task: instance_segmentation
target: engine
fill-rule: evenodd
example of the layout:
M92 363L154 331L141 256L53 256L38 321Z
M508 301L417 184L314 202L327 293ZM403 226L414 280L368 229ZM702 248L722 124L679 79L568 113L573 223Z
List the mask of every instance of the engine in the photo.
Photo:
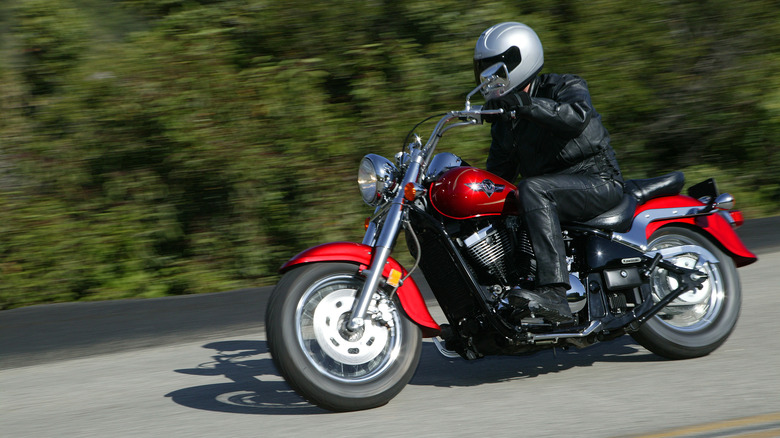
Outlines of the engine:
M520 230L516 223L508 220L507 224L499 224L491 223L477 230L458 239L458 243L464 250L478 275L486 280L490 280L505 285L515 284L523 280L532 280L535 272L535 261L532 247L526 231Z

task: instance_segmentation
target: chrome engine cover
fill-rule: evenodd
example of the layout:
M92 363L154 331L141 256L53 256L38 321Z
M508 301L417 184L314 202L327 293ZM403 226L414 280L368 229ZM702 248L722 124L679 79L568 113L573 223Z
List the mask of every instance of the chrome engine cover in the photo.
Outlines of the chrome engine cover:
M567 292L567 300L572 313L576 313L585 308L587 301L587 293L584 285L576 275L570 273L569 278L571 287Z

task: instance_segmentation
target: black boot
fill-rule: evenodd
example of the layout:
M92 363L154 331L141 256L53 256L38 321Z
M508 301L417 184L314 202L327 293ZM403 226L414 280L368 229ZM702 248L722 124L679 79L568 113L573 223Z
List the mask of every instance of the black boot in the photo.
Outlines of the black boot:
M566 297L566 286L552 285L550 286L542 286L534 290L520 289L513 289L508 293L507 298L510 305L516 309L527 308L537 316L539 316L551 322L559 323L570 322L573 318Z

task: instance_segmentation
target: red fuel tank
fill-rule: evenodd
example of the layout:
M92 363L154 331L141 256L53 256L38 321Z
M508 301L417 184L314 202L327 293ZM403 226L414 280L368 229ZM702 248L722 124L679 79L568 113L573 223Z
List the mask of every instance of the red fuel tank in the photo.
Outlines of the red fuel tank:
M440 213L445 216L456 219L465 219L483 216L496 215L518 215L517 201L513 193L517 188L509 182L487 171L471 167L457 167L446 172L430 186L430 200L433 207Z

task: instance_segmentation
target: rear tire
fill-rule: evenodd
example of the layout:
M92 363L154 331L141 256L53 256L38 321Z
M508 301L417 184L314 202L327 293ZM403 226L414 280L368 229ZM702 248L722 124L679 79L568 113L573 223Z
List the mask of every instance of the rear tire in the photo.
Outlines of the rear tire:
M271 295L266 313L266 331L269 348L276 367L289 384L301 395L312 403L331 411L350 411L374 408L385 404L399 393L411 378L418 364L422 346L420 329L404 315L398 302L382 299L371 303L381 310L381 318L366 318L364 327L353 334L343 329L356 296L365 281L358 273L358 267L352 264L327 262L302 265L285 274ZM374 294L375 298L384 297L384 293Z
M699 254L695 248L702 248L710 253L716 260L703 263L702 268L709 276L702 289L684 293L639 328L632 336L639 344L654 353L669 359L688 359L707 355L724 343L736 325L741 307L741 288L734 261L716 245L700 233L683 227L667 226L657 231L650 237L648 247L652 251L683 246L687 247L668 260L679 266L693 267ZM659 269L651 280L653 299L657 301L676 286L676 281Z

